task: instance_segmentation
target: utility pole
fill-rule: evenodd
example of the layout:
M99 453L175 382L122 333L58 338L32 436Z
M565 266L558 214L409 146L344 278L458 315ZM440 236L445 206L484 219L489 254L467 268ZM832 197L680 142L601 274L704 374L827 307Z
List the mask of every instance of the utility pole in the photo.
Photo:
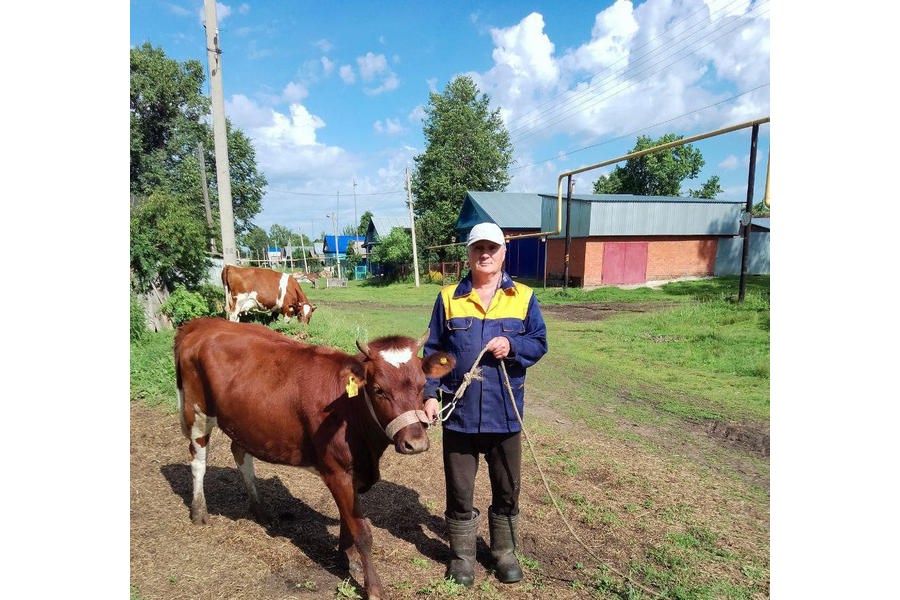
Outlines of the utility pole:
M354 240L358 242L358 236L359 222L357 212L357 207L356 188L357 184L354 175L352 186L353 184L354 209L354 222L355 226L354 233Z
M413 202L411 192L411 186L408 165L406 168L406 178L408 201L408 205L410 217L412 244L413 258L415 278L415 286L418 288L420 284L419 277L417 254L416 232L415 227L413 208Z
M336 221L336 214L332 213L331 215L326 215L326 217L331 217L333 228L335 244L335 258L337 263L338 271L338 279L342 279L341 267L340 265L339 252L338 237Z
M204 0L207 57L210 76L210 90L212 98L212 115L213 119L217 182L223 250L223 259L225 264L236 264L236 254L234 225L225 117L221 67L221 51L219 43L215 0Z
M298 226L298 230L300 234L300 241L302 253L303 253L304 271L307 275L309 272L309 270L306 256L305 247L303 240L302 228Z
M745 298L746 282L749 260L751 233L753 198L754 193L755 173L759 124L754 124L751 130L751 142L747 192L745 210L741 218L742 248L742 255L739 285L738 303L743 303Z
M210 202L208 192L208 187L206 175L204 152L202 142L198 142L198 161L200 169L202 192L206 217L207 223L211 232L213 227L213 221ZM210 248L211 254L217 254L214 236L210 236Z

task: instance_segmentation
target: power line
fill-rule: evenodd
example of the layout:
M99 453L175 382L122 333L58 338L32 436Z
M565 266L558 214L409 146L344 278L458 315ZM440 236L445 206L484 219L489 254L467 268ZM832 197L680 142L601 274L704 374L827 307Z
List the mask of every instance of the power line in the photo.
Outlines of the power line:
M309 193L297 192L276 188L267 188L267 191L271 191L301 196L322 197L337 197L340 192L326 193ZM365 194L359 193L355 195L359 196L374 196L406 193L404 190L396 190L392 191L388 191L368 193Z
M655 62L641 65L629 75L646 75L640 78L629 81L623 81L611 88L594 96L587 96L585 91L579 92L582 96L579 100L557 114L557 116L540 127L524 133L514 141L518 143L571 118L604 100L611 98L648 79L653 75L670 67L712 43L731 33L746 24L740 19L734 25L715 38L710 39L705 43L694 48L682 56L658 68L654 68L662 61L676 56L691 48L688 46L684 46L667 55L659 56ZM763 4L761 2L743 16L748 16ZM624 70L622 73L612 74L602 81L611 80L614 76L624 74ZM723 26L709 33L717 32L724 28ZM762 13L752 16L761 16Z
M517 126L510 129L510 136L516 135L521 130L527 128L529 122L537 123L541 115L553 112L540 110L568 92L570 90L564 90L534 107L522 115ZM624 56L607 66L608 70L632 56L638 51L648 46L653 42L660 39L665 35L671 34L674 39L675 27L700 12L707 11L706 5L670 24L665 33L651 38L642 44L630 50L628 56ZM592 88L606 81L609 77L597 82L589 83L601 73L597 72L575 84L574 88L583 83L588 83L588 87L581 91L574 94L564 101L563 104L571 102L573 98L588 94ZM718 14L728 9L734 4L745 0L732 0L728 4L724 5L717 11L709 14L710 19L703 19L695 23L691 27L702 24L705 29L710 22L714 14ZM643 55L633 57L632 66L663 48L668 48L662 44L661 46ZM687 30L678 33L678 35L686 34ZM559 105L554 105L553 110L559 109ZM528 117L533 113L538 113L533 117ZM673 39L671 43L680 43Z
M654 128L702 111L731 101L745 95L771 85L767 83L745 91L723 100L656 123L604 141L573 150L563 152L568 156L589 149L614 142ZM553 160L558 157L551 157L528 164L509 169L512 171L534 166Z

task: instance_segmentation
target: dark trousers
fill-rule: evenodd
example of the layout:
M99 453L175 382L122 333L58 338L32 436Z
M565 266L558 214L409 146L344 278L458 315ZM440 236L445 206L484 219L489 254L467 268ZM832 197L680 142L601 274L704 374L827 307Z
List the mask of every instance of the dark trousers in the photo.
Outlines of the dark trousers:
M515 516L519 511L518 503L520 488L521 456L521 433L485 433L467 434L444 429L442 433L443 439L443 457L446 493L446 517L459 520L472 519L474 487L478 466L479 454L484 454L488 469L492 494L491 510L498 515Z

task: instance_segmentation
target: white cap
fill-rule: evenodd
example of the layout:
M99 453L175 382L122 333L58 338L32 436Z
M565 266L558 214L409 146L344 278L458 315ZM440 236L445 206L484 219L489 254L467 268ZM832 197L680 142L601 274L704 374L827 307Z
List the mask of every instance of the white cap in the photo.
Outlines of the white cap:
M493 242L501 246L505 245L504 235L499 226L491 222L484 222L476 225L472 228L468 236L467 247L478 241L485 240Z

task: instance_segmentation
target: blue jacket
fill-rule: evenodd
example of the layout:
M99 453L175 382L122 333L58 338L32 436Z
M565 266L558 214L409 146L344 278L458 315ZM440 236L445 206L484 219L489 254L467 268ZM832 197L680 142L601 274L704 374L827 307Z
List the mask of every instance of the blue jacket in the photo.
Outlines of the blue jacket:
M429 326L430 333L423 354L427 356L439 350L449 352L458 360L453 370L442 378L427 378L424 393L425 398L440 398L437 389L443 390L443 404L449 402L487 342L495 336L506 336L510 344L510 353L504 360L519 413L524 417L524 385L526 368L536 363L548 350L545 324L536 298L530 287L513 281L504 270L499 288L486 311L472 285L471 272L456 285L444 286L437 297ZM473 379L448 420L442 425L448 429L466 433L503 433L520 431L521 427L510 402L499 361L488 351L481 359L483 381Z

